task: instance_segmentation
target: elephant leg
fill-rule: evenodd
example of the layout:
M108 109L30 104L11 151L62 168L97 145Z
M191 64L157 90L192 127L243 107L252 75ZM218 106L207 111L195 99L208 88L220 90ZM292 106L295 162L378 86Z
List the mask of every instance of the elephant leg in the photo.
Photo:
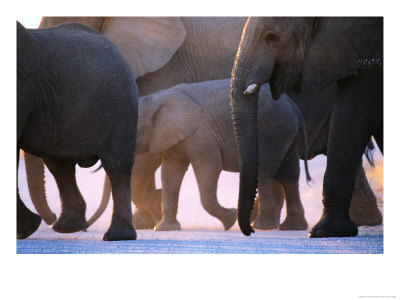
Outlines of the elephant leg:
M295 144L293 144L286 157L282 163L275 176L276 180L281 183L285 194L286 202L286 217L283 223L279 227L280 230L304 230L308 228L308 224L305 218L304 209L300 198L299 187L299 181L300 173L297 140Z
M110 162L106 159L102 158L102 164L110 180L112 189L113 201L113 208L111 224L103 237L103 241L135 240L137 236L134 228L132 224L132 210L130 192L130 181L133 162L133 157L131 160L126 157L126 162L120 162L120 164L115 164L115 162Z
M68 233L77 232L87 227L86 217L85 219L86 204L77 186L75 175L75 163L67 161L47 158L43 160L47 167L54 177L60 193L62 208L60 216L52 226L52 229L61 233Z
M279 220L280 218L280 213L283 206L284 196L281 184L276 181L277 180L272 180L272 194L273 200L275 203L274 209L278 212L279 216ZM250 221L253 223L259 215L260 205L260 196L258 193L257 196L251 215Z
M221 171L222 167L217 164L209 164L207 160L204 160L202 164L200 163L194 163L193 166L194 171L198 185L200 194L201 203L204 209L212 216L218 219L222 222L224 230L229 230L234 224L236 220L237 216L237 209L233 208L228 209L222 206L218 203L217 194L218 179Z
M251 212L250 221L252 224L255 221L259 214L260 206L260 202L259 195L258 193L253 207L253 208Z
M162 188L162 216L161 220L153 229L157 231L172 231L181 230L181 226L176 217L178 208L179 194L182 181L190 163L189 161L177 155L173 152L167 150L163 155L161 170Z
M32 202L35 208L38 213L49 226L56 221L57 217L51 210L49 206L46 198L45 183L45 170L44 165L42 159L31 154L25 152L24 155L25 161L26 177L29 191Z
M26 207L20 197L19 190L17 184L17 239L24 239L28 237L37 230L40 225L42 219L39 215L34 213ZM19 156L19 149L17 149L17 174L18 176Z
M154 227L160 219L156 220L151 212L145 209L141 208L135 208L132 217L132 223L135 229L153 229Z
M161 203L162 193L161 189L156 189L155 180L155 172L161 163L161 154L142 153L144 154L136 155L131 178L131 199L135 206L135 210L133 214L133 224L136 229L153 229L156 224L161 220Z
M365 225L373 226L382 224L383 218L381 213L377 206L377 200L369 184L365 174L364 168L360 164L357 174L352 197L351 204L349 212L350 213L350 217L358 226Z
M259 182L258 186L259 200L259 210L258 215L254 222L253 222L252 226L257 229L267 230L271 229L278 228L280 222L280 218L282 206L280 203L275 200L273 192L273 180L270 175L265 176L269 178L264 178L263 174L259 174Z
M254 228L266 230L271 229L278 228L280 224L280 219L283 202L282 185L273 178L279 168L290 146L289 141L298 135L291 125L286 126L282 126L281 130L278 135L270 126L259 123L258 133L259 145L259 154L258 159L259 163L258 168L258 190L260 202L259 209L259 215L252 225Z
M379 112L383 104L383 77L382 70L371 69L359 72L357 76L351 76L339 82L338 87L338 94L331 119L328 143L328 154L327 165L323 185L323 202L324 208L322 217L310 232L309 237L354 236L358 234L357 225L349 218L349 210L356 176L364 150L377 125L376 121L380 118Z

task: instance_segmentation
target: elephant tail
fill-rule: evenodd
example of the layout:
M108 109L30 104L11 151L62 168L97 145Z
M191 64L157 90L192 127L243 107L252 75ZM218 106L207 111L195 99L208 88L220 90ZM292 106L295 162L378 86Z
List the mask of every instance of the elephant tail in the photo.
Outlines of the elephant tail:
M102 215L106 208L108 204L110 198L111 192L111 184L109 179L107 175L105 175L102 198L100 204L98 208L94 214L88 221L85 230L88 228Z
M304 165L306 176L306 180L308 185L311 180L312 183L312 179L309 172L308 165L308 161L307 142L307 137L305 125L303 120L300 130L302 132L302 136L304 145ZM303 119L303 117L301 114L301 118Z
M309 186L309 182L313 182L309 172L308 165L308 149L307 151L308 146L307 139L307 135L304 118L302 113L295 102L289 97L287 98L289 98L297 113L300 121L300 123L299 134L301 131L301 136L303 140L304 148L304 167L306 175L306 181Z

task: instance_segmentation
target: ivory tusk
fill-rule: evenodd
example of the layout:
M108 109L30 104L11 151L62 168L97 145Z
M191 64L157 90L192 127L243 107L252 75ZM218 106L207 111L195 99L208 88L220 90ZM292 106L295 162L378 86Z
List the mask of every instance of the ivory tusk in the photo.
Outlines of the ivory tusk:
M244 90L243 94L248 95L254 93L254 92L257 88L259 85L260 84L255 84L257 83L249 85L245 91Z

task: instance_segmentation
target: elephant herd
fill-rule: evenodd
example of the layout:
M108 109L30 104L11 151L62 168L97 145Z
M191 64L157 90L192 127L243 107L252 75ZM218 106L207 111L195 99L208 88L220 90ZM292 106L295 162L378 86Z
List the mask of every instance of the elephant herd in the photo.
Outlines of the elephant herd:
M304 230L308 228L299 192L300 159L304 160L307 181L311 179L306 161L320 154L327 155L327 168L324 176L322 217L309 233L309 237L357 236L357 225L381 225L382 217L362 166L362 155L368 149L372 135L383 155L383 19L362 17L291 18L187 17L43 17L39 29L26 29L17 22L17 158L21 148L24 152L29 192L39 216L28 209L17 194L17 239L25 239L38 229L42 218L57 232L66 233L84 230L94 223L106 208L112 191L113 197L112 221L102 240L136 240L136 229L180 230L181 226L176 218L181 183L189 164L193 165L203 207L211 215L220 220L225 230L231 229L237 218L242 234L249 235L256 229ZM87 222L85 217L86 205L75 180L75 166L92 167L99 159L106 173L101 203L94 215ZM224 208L217 201L217 181L222 170L240 173L238 208ZM47 205L44 183L44 163L55 178L61 197L61 215L57 218ZM162 190L156 189L154 174L161 165ZM286 219L280 225L280 213L284 199L286 203ZM136 207L132 215L131 200Z

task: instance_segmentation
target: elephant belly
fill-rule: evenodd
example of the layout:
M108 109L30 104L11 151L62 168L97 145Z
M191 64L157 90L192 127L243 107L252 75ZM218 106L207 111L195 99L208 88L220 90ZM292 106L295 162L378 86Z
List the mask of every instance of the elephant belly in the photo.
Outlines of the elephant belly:
M224 171L233 172L239 172L239 164L238 155L236 149L236 147L231 147L229 148L225 148L225 150L221 152L223 152L223 169Z
M18 142L18 147L24 151L36 156L43 158L51 158L55 159L72 161L78 163L82 167L87 168L92 166L97 163L99 159L98 155L94 153L89 153L84 149L78 148L71 149L71 147L61 147L57 145L47 145L44 143L40 143L40 139L36 141L23 139L21 138Z

